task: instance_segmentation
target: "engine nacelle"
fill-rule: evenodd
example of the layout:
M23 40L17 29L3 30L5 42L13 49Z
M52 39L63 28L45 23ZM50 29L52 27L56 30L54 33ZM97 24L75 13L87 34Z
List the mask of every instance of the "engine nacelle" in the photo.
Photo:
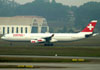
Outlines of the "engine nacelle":
M35 40L31 40L31 43L40 43L45 42L45 39L39 39Z
M38 39L37 41L40 43L47 41L44 39Z
M38 41L36 40L31 40L31 43L38 43Z
M91 36L95 36L100 34L99 33L95 33Z

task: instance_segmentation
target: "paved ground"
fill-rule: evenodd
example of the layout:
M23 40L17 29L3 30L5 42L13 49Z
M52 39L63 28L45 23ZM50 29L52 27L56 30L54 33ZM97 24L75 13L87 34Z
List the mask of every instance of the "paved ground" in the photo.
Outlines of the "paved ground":
M31 65L35 66L33 65L38 66L49 66L53 67L51 66L55 67L53 66L58 67L65 67L63 68L36 68L34 69L30 68L24 69L26 68L0 68L0 70L100 70L100 63L92 62L93 63L89 62L90 63L86 62L78 63L79 62L71 63L18 63L12 62L14 63L10 63L4 62L6 63L0 63L0 65ZM22 55L24 56L16 55L0 55L0 57L27 57L36 58L34 57L38 58L36 57L45 58L77 58L90 59L97 59L98 60L99 59L100 61L100 57L70 57L66 56L68 57L63 56L65 57L57 56L26 56Z
M23 68L18 69L12 68L14 69L10 68L11 69L5 68L1 68L0 70L100 70L100 64L98 63L0 63L0 65L32 65L45 66L56 66L60 67L58 66L63 67L68 67L66 68L44 68L30 69L31 68L27 69L29 68L25 69L21 69Z
M27 58L25 57L36 58L67 58L74 59L72 58L82 59L80 58L85 59L99 59L100 61L100 57L81 57L69 56L35 56L23 55L0 55L0 57L20 57L18 58L22 57Z

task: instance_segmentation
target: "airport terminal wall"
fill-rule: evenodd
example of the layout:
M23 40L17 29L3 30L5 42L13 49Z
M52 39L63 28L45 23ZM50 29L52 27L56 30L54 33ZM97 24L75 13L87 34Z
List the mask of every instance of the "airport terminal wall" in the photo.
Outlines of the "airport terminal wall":
M49 27L47 23L47 20L45 18L38 16L16 16L12 17L0 17L0 34L4 34L15 33L40 33L43 32L41 33L49 32Z

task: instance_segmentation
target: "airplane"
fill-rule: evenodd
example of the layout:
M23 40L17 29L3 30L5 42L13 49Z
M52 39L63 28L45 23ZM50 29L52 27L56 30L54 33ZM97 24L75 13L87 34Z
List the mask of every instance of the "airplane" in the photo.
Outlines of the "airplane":
M81 32L77 33L24 33L26 34L19 33L21 34L17 33L5 34L5 35L1 37L1 39L12 42L30 42L34 44L37 43L44 43L44 46L53 46L54 44L52 43L57 42L63 41L61 42L67 41L71 42L69 41L75 41L87 38L92 36L96 36L98 34L94 33L93 33L95 26L97 22L97 20L92 20Z

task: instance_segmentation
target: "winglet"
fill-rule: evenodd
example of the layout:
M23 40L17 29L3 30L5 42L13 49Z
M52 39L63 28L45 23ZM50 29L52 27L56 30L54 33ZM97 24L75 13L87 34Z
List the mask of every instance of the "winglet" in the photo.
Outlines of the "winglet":
M51 37L54 37L54 35L53 33Z

